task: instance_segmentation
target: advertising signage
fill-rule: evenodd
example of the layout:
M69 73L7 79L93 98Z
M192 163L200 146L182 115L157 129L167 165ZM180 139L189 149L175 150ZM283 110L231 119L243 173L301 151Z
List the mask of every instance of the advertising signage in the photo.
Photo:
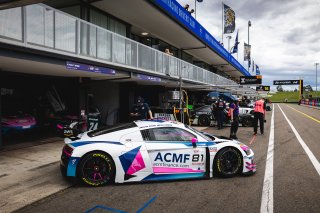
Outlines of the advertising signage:
M161 82L161 78L152 76L145 75L141 74L137 74L137 77L138 79L148 81Z
M244 85L251 84L249 85L256 84L261 84L262 82L262 76L260 75L256 76L241 76L240 79L240 85Z
M274 85L298 85L300 84L300 80L274 80Z
M256 86L256 91L270 91L270 86L266 86L260 85L262 86Z
M116 71L115 70L103 67L101 67L85 64L70 61L66 61L66 68L70 70L77 70L90 72L97 73L106 74L115 75L116 73Z

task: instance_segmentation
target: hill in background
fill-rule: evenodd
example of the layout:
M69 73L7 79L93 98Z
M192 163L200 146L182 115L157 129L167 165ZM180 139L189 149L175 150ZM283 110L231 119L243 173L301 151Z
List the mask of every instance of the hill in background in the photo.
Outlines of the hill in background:
M299 92L277 92L271 95L269 99L273 102L285 102L286 97L287 98L287 102L298 102L299 100ZM316 97L316 93L315 92L311 92L307 94L310 95L312 95L312 97ZM320 96L320 92L319 91L317 96Z

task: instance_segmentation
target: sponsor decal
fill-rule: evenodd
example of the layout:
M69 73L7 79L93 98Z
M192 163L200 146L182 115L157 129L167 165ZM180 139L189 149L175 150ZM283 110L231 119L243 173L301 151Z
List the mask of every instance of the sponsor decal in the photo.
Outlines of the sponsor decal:
M70 162L72 162L72 165L74 165L76 161L76 159L74 159Z
M155 159L153 160L155 161L159 161L163 162L163 161L167 162L178 163L186 163L186 161L190 159L190 154L182 154L170 153L166 153L162 155L161 151L160 153L159 151Z
M212 152L217 152L217 147L209 147L209 151Z
M194 155L179 153L181 154L175 153L164 153L158 152L154 158L153 168L154 167L160 167L185 168L189 168L191 164L192 165L203 166L204 164L205 155L203 154L192 154ZM199 153L199 150L195 150L198 151Z

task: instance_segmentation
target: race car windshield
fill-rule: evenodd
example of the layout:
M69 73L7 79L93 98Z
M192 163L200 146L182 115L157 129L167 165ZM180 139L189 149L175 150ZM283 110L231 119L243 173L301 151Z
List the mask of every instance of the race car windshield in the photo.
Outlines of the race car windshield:
M185 125L186 128L194 132L195 132L202 137L209 141L215 140L213 139L215 138L211 138L207 136L201 132L187 125Z
M133 122L130 123L122 124L110 127L105 127L95 130L92 131L87 134L90 137L94 137L105 134L121 130L137 127L137 125Z

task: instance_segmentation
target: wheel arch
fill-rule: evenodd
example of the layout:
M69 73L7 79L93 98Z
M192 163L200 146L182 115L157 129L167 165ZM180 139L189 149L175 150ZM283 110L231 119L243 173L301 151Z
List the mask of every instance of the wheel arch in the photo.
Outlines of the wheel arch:
M211 168L212 170L212 174L213 176L217 176L218 172L215 168L215 164L217 159L218 154L222 152L224 149L231 148L235 150L236 150L237 153L240 154L241 158L241 163L240 168L241 168L238 172L238 174L241 174L242 172L242 170L244 162L244 156L242 152L237 146L227 145L229 146L225 146L219 149L215 155L212 160L212 164Z
M100 149L94 149L96 150L91 150L81 156L76 168L76 177L79 178L79 172L78 174L79 168L83 159L90 154L96 152L103 153L107 155L111 160L114 167L114 176L112 181L115 181L115 179L117 171L115 161L111 154L110 154L104 150Z

